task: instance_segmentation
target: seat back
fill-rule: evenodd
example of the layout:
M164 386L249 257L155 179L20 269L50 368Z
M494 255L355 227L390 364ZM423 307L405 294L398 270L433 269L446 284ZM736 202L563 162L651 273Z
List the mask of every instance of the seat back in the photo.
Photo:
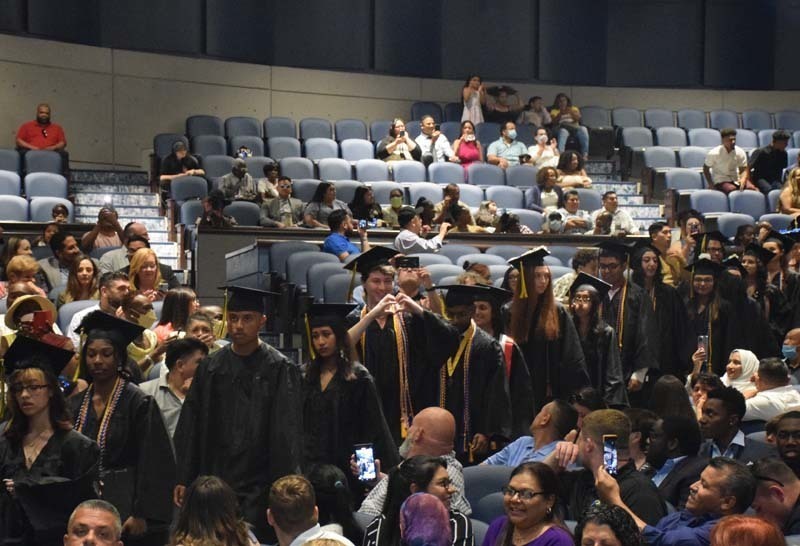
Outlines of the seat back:
M420 182L426 180L426 171L425 167L422 163L415 161L400 161L398 162L393 162L392 169L393 179L397 182Z
M510 259L518 256L529 250L528 248L515 245L495 245L487 249L485 253L489 255L495 255L504 258L506 261Z
M668 170L665 174L665 180L667 189L682 190L696 190L703 189L704 185L701 173L695 170L683 168L675 168Z
M742 127L756 131L773 128L771 113L761 110L747 110L742 112Z
M387 163L383 161L375 159L361 159L356 162L355 167L356 178L360 181L365 182L390 180Z
M645 166L654 169L663 169L676 167L677 163L676 154L671 148L659 146L656 146L645 149L643 157Z
M759 191L734 191L729 194L729 205L731 213L737 213L749 215L754 221L767 213L767 203L764 195Z
M612 126L611 117L609 110L603 107L597 106L585 106L581 108L581 124L593 128L606 128Z
M682 128L676 127L661 127L656 130L656 141L658 146L677 147L682 147L687 145L687 137L685 132Z
M612 122L614 126L623 128L632 127L642 127L642 115L640 111L636 109L624 107L612 109Z
M456 276L463 273L463 268L452 263L447 264L442 263L440 264L431 264L425 266L429 273L434 284L441 284L441 279L451 276ZM439 254L435 256L441 256L447 258L446 256Z
M342 158L349 162L355 162L364 159L375 159L375 149L373 144L369 140L355 139L348 139L340 142L341 154Z
M304 140L305 153L305 157L315 162L327 158L338 158L339 154L339 148L337 143L334 139L327 138L314 137Z
M296 138L297 134L295 121L291 118L285 117L270 117L265 119L263 125L265 138L284 137Z
M727 196L723 193L716 190L705 189L690 193L690 207L702 213L720 213L729 211L729 206Z
M800 112L794 110L778 111L774 114L775 120L775 127L789 131L800 130Z
M374 142L377 142L388 136L392 125L392 121L388 120L375 120L370 123L370 130L369 139Z
M218 178L230 173L233 166L234 158L226 155L210 155L202 157L201 161L205 174L205 176L210 179Z
M505 174L506 186L523 187L531 187L536 186L536 177L538 169L529 165L512 165L507 168Z
M272 158L264 156L254 156L243 158L246 164L249 172L253 178L257 179L265 177L264 168L267 165L272 165L276 163Z
M465 175L463 167L454 163L442 162L436 162L428 166L428 180L441 184L451 184L449 183L462 184L465 180Z
M745 149L754 148L758 147L758 136L753 131L746 129L736 129L736 145L740 147Z
M726 128L740 128L739 120L739 116L737 112L730 110L714 110L709 113L710 121L709 127L720 130Z
M463 115L463 111L464 107L462 102L453 102L445 104L444 113L445 122L453 122L460 123Z
M324 282L323 290L325 303L348 303L348 299L347 294L349 290L351 282L351 275L347 273L329 276Z
M516 187L508 186L491 186L486 188L485 193L487 200L495 201L499 208L524 208L525 204L523 191Z
M674 116L672 111L663 109L646 109L644 113L645 122L645 126L654 129L662 127L674 127L675 125Z
M20 195L21 191L21 182L19 174L17 172L8 170L0 170L0 195Z
M481 123L478 123L475 128L476 140L482 144L484 151L488 148L489 144L499 139L500 137L500 124L492 122L485 122Z
M544 217L542 213L536 211L524 209L513 209L509 211L512 212L518 216L520 220L520 224L525 226L535 233L540 232L542 228L542 224L544 223Z
M58 313L57 323L62 332L67 335L72 333L67 331L70 323L76 312L98 304L96 300L79 300L66 303L59 308Z
M301 157L301 146L299 140L293 137L269 137L267 141L267 145L269 156L278 161L284 158L291 157Z
M199 135L192 138L191 143L191 147L192 153L204 157L212 155L226 155L228 152L225 139L221 136L217 135Z
M323 180L347 180L352 179L352 167L346 160L338 158L331 158L333 157L320 159L318 165L319 177Z
M701 168L704 164L707 151L703 148L692 146L679 149L678 154L680 166L686 168Z
M310 202L322 180L310 178L302 179L294 179L292 185L292 195L304 203Z
M189 140L183 135L175 133L162 133L155 136L153 142L153 151L156 156L162 159L171 153L172 153L172 148L175 142L180 141L189 149ZM5 150L0 150L0 169L3 169L2 162L2 152Z
M717 218L718 226L719 231L726 237L731 238L735 235L739 227L745 225L754 225L755 219L751 216L746 214L730 213L725 213ZM740 192L732 192L736 194Z
M319 263L332 263L337 264L341 269L341 264L337 256L329 253L317 251L302 251L293 253L286 259L286 277L288 282L296 284L302 290L307 289L307 274L312 265Z
M17 195L0 195L0 218L6 221L17 221L21 222L28 221L28 201L25 199Z
M321 118L303 118L299 124L299 134L301 140L306 140L310 138L322 138L333 139L333 132L331 124L329 120Z
M482 201L486 199L484 191L481 187L465 184L459 184L460 192L460 200L467 204L470 207L480 207Z
M437 184L430 182L420 182L411 185L408 187L409 201L413 206L419 199L423 197L435 204L443 199L443 188Z
M622 141L623 145L629 148L637 149L649 147L653 145L653 136L650 129L643 127L626 127L622 129Z
M471 517L483 522L491 522L504 515L504 498L503 493L498 491L489 494L479 499L475 505L472 505L473 511Z
M440 129L442 133L447 137L448 141L452 144L455 140L459 138L461 134L461 126L460 122L454 121L446 121L441 124Z
M774 212L778 210L778 206L781 189L775 189L770 191L767 195L768 207L770 212Z
M565 275L574 271L571 267L554 265L549 265L549 267L551 274L552 281L554 282Z
M186 176L174 179L170 185L170 195L172 199L179 203L192 199L202 199L206 197L208 192L208 186L207 182L204 178L195 176Z
M465 254L460 256L456 259L456 265L464 267L463 266L465 262L474 263L478 263L486 265L507 265L506 259L501 256L492 255L478 252L480 253Z
M441 123L443 120L443 114L441 106L437 103L425 101L419 101L412 104L411 111L411 120L421 120L424 115L431 115L434 119L436 123Z
M771 224L772 228L779 231L788 229L794 220L794 216L777 213L768 213L761 216L758 220L761 222L768 222Z
M403 199L405 203L405 192L399 183L391 181L374 181L369 183L369 184L373 191L375 201L380 204L386 206L390 205L390 195L393 190L399 190L403 195Z
M260 136L244 135L240 135L238 136L231 136L228 140L230 154L236 156L238 151L241 147L245 147L249 149L254 157L265 157L265 150L264 143Z
M505 176L502 169L498 166L485 163L474 163L468 166L468 182L475 185L490 186L500 185L501 186L505 184Z
M366 185L361 182L353 180L336 180L334 184L337 194L336 198L347 203L351 203L358 188Z
M286 264L289 257L295 253L306 252L316 252L321 254L319 245L300 241L286 241L275 243L270 247L269 254L269 258L270 270L279 274L286 278L287 273Z
M721 136L719 131L715 129L702 128L688 130L688 135L689 143L691 146L704 147L709 148L719 146L721 143Z
M74 208L73 203L65 198L53 197L48 197L36 197L30 201L29 210L30 221L35 222L48 222L52 221L52 208L58 204L66 206L68 210L68 222L74 222Z
M236 201L224 207L223 213L231 216L236 219L238 226L258 226L260 218L260 208L256 203L241 201Z
M455 264L457 260L461 255L480 253L479 249L471 245L448 243L447 242L438 253L447 256Z
M678 126L686 130L708 127L705 112L700 110L692 109L682 109L677 112Z
M362 120L356 119L342 119L335 122L335 134L336 140L340 142L349 139L360 139L367 140L368 136L366 124Z
M59 152L43 150L30 150L24 155L25 173L45 172L59 174L62 172L62 158Z
M764 129L757 132L758 136L759 146L766 146L770 144L772 140L772 136L776 129Z
M234 116L226 119L224 123L225 135L229 138L235 136L249 136L262 137L262 125L260 121L255 118L246 116Z
M193 226L198 218L202 216L204 211L202 202L199 200L189 200L182 203L180 207L180 223L186 226Z
M440 254L428 253L422 253L416 254L416 253L411 255L418 258L420 266L423 267L442 264L447 265L453 265L451 260L446 256Z
M314 166L310 159L300 157L286 157L279 160L280 170L281 175L289 177L293 179L297 178L304 179L314 178Z
M325 280L329 277L340 274L344 272L342 264L337 260L334 262L327 261L323 262L316 262L310 265L306 272L307 274L305 283L308 293L313 296L317 303L321 303L324 299L324 286ZM324 253L317 253L316 254L321 255Z
M578 193L580 202L579 209L591 212L602 208L602 195L596 190L589 188L574 188Z
M553 245L548 247L549 252L550 250L551 255L556 257L560 260L562 264L566 265L570 265L572 259L577 251L577 247L573 246L559 245Z
M517 140L523 143L529 147L535 144L535 132L538 128L530 124L524 123L520 123L516 125L517 136Z
M195 115L186 118L186 133L190 139L198 136L205 135L224 136L223 123L219 117L207 115Z

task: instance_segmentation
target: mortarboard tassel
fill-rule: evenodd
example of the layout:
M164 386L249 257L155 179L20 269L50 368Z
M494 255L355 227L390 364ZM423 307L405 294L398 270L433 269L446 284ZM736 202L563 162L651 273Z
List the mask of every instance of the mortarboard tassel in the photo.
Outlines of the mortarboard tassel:
M528 294L526 286L525 277L525 270L521 261L520 265L519 296L520 299L528 299Z
M317 357L314 350L313 345L311 334L310 323L308 318L308 314L305 314L304 317L305 328L308 341L308 348L310 359L313 360Z

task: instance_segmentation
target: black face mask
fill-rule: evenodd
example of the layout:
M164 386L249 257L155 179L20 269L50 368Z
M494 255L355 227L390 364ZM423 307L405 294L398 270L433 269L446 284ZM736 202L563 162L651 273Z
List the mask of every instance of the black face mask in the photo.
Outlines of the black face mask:
M42 125L45 125L50 123L50 117L48 116L37 116L37 122Z

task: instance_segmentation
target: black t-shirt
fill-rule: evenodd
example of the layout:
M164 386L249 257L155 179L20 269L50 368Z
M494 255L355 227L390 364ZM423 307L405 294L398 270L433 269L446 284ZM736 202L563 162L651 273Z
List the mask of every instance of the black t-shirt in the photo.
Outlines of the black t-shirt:
M174 153L171 153L162 160L161 167L161 175L170 175L179 174L188 170L199 169L199 164L196 158L190 154L188 154L182 159L178 159Z
M769 145L754 151L751 157L750 166L752 173L752 179L756 181L763 179L769 182L781 181L782 177L783 169L787 167L788 155L786 151L776 149Z

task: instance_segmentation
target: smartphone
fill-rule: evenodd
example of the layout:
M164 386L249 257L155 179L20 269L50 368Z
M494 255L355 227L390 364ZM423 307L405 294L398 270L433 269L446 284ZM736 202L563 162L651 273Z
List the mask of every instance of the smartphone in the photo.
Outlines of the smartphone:
M419 256L406 256L404 257L398 257L395 261L395 265L398 269L403 268L407 268L414 269L419 268Z
M440 124L435 124L435 131L440 131Z
M406 136L406 132L405 131L401 131L399 134L400 137L404 137Z
M48 311L35 311L33 314L32 328L37 331L46 331L50 329L50 323L51 313Z
M158 290L163 292L167 292L169 289L168 283L167 282L163 282L159 284L159 286Z
M612 475L616 475L618 467L618 459L616 445L617 439L617 435L603 435L603 459L605 470Z
M375 463L373 444L369 443L367 444L356 444L354 447L355 459L359 471L358 478L361 481L370 481L377 478Z
M707 367L708 360L709 342L709 335L698 335L697 338L697 349L703 348L706 354L706 358L703 363L701 367L701 372L705 372Z
M367 227L367 221L362 219L358 221L358 228L361 229L366 229Z

